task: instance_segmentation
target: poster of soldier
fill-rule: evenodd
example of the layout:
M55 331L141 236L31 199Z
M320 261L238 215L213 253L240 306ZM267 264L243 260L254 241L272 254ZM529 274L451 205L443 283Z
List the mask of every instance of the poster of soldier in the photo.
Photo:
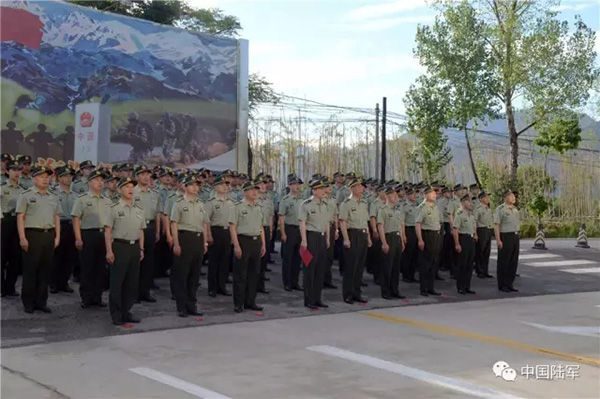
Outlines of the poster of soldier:
M129 162L151 166L193 167L235 152L237 123L237 40L215 37L54 1L3 1L1 16L1 119L2 127L1 136L3 151L14 154L30 154L35 159L45 158L74 160L75 109L78 104L93 103L106 104L110 110L110 148L108 159L98 160L107 163Z

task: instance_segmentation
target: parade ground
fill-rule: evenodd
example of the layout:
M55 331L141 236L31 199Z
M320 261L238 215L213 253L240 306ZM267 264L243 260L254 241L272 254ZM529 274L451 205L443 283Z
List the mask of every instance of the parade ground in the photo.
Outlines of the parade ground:
M107 309L80 309L77 294L52 294L48 302L53 314L23 314L19 298L2 298L2 398L254 398L259 399L302 398L599 398L600 390L600 240L590 240L591 249L575 248L575 240L547 240L548 251L532 250L532 240L522 240L516 293L498 292L495 279L473 278L472 287L477 295L459 295L447 272L441 274L445 281L435 281L440 297L420 297L418 284L399 283L406 300L383 300L371 276L365 273L365 295L371 300L365 305L343 303L339 274L334 266L336 290L324 290L324 299L331 307L314 311L303 307L302 293L282 290L279 254L275 254L267 287L271 294L259 294L258 301L265 311L234 314L231 297L207 297L205 276L199 294L199 309L205 312L203 317L178 318L170 297L168 279L158 279L157 303L135 305L133 311L143 322L119 328L111 324ZM491 274L496 275L495 248L490 263Z

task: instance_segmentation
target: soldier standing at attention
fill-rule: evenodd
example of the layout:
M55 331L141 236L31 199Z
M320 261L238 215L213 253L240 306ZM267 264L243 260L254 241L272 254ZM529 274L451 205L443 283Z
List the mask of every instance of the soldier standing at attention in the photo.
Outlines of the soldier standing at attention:
M71 190L72 176L72 170L67 166L56 167L55 172L59 185L58 190L53 193L59 198L59 215L61 227L61 240L59 246L55 249L54 256L54 264L50 286L50 292L54 294L60 291L71 293L75 291L69 286L68 281L75 266L78 262L78 252L75 245L75 238L71 213L78 195Z
M372 244L368 231L369 214L367 205L361 198L364 191L363 180L355 178L349 182L348 186L352 194L341 204L339 214L340 227L343 238L344 251L343 255L346 269L343 278L343 298L346 303L352 304L356 301L362 303L366 303L367 299L363 298L361 294L361 286L363 271L366 259L367 250Z
M1 156L1 164L0 179L0 183L3 184L8 180L8 174L7 163L14 161L13 156L7 153L2 153Z
M515 196L512 191L508 190L503 193L504 203L497 207L494 214L495 233L498 249L497 274L497 282L499 290L505 292L518 292L513 285L516 275L518 263L520 242L519 237L520 219L519 212L515 205Z
M330 244L327 250L327 259L324 276L324 288L337 289L337 287L333 283L332 271L335 255L335 247L334 243L338 240L339 235L338 218L338 211L336 199L333 196L331 182L326 178L324 179L325 191L325 198L322 200L326 203L328 216L327 217L329 224L329 236Z
M130 311L136 300L138 292L140 261L144 256L144 232L145 224L144 211L133 202L133 193L136 182L130 178L122 178L118 184L121 198L118 203L110 205L105 218L105 233L106 259L110 267L110 284L109 307L112 320L114 325L122 325L129 322L134 323L139 323L140 319L133 316Z
M151 295L150 290L154 285L154 255L156 242L160 240L160 197L159 193L150 188L151 178L151 172L145 165L141 165L135 171L135 175L138 183L134 190L134 201L144 212L145 221L146 226L144 231L145 237L145 251L143 259L140 266L139 301L156 302L156 299Z
M17 228L17 215L16 211L17 201L20 194L24 189L19 183L21 165L16 160L10 160L6 162L7 175L7 179L1 186L2 193L1 197L2 219L1 250L2 273L1 284L1 296L18 296L15 286L18 276L21 271L21 251L19 243L19 236Z
M377 218L379 210L385 206L387 202L386 193L386 186L382 184L376 187L376 197L371 202L369 206L370 225L369 226L373 244L369 251L371 255L370 257L368 254L367 271L373 275L374 281L377 285L379 283L380 269L382 261L382 243L377 224ZM368 198L363 198L368 201Z
M31 172L32 168L32 161L30 155L20 155L17 160L20 164L22 168L21 171L21 175L19 179L19 184L26 189L32 188L34 186Z
M348 183L356 178L356 176L354 172L351 172L347 173L345 178L346 184L338 190L336 196L336 200L338 204L338 206L350 196L350 188L348 187Z
M454 274L454 245L452 229L452 221L454 213L459 209L459 204L453 195L453 190L447 189L442 191L444 196L443 209L444 207L443 216L443 231L444 231L442 247L442 260L441 269L450 271L452 277ZM460 184L454 187L454 196L459 195L458 194Z
M31 189L23 191L18 198L16 207L17 219L17 226L22 254L23 277L22 286L22 301L26 313L33 313L35 308L45 313L51 313L51 309L47 306L48 288L52 267L54 249L60 244L60 235L59 202L57 197L48 191L50 176L54 173L50 169L43 166L32 168L31 174L34 185Z
M120 198L119 192L117 187L119 179L114 175L110 175L105 178L105 187L103 195L109 199L113 204L118 202Z
M475 243L477 240L475 216L473 214L473 206L470 194L465 194L461 199L461 203L462 207L456 213L454 219L453 229L455 248L458 255L457 258L456 278L457 290L459 294L476 294L470 288L473 271L473 262L475 254Z
M71 213L73 217L73 228L75 235L75 246L80 252L80 287L81 307L85 309L92 306L107 307L102 300L102 294L105 282L106 254L106 247L104 237L104 218L112 203L109 199L101 194L104 183L104 174L99 170L94 170L87 177L88 192L78 196Z
M494 278L489 272L489 260L491 249L491 237L494 225L492 212L489 206L490 204L490 198L483 190L478 196L478 206L475 207L474 213L476 221L478 241L476 243L476 250L475 261L477 274L479 278Z
M257 177L255 183L259 189L259 196L256 202L261 206L263 215L263 226L265 237L265 243L268 249L270 240L271 232L273 230L274 216L274 204L267 194L267 181L263 174L263 177ZM259 274L258 281L257 292L265 294L269 294L269 291L265 287L265 282L270 280L266 277L268 254L268 250L261 259L260 276Z
M177 306L178 316L183 317L190 315L203 316L197 309L197 297L202 259L208 248L207 235L209 220L202 203L197 197L199 185L196 179L190 175L183 183L186 191L184 196L176 201L170 216L174 258L171 270L171 283Z
M435 295L442 295L434 289L434 283L437 258L441 244L439 213L435 201L435 191L430 186L424 187L425 200L421 203L416 220L416 232L419 250L419 264L420 292L422 296Z
M214 181L215 196L206 203L205 208L210 225L209 231L207 229L208 242L210 246L209 257L208 282L208 295L215 298L218 294L231 297L231 293L227 291L226 286L229 270L229 262L231 255L231 237L229 231L229 221L234 210L234 203L227 195L229 188L229 184L223 176L218 176Z
M264 233L262 226L263 215L261 207L256 201L258 194L256 184L247 181L242 188L244 199L236 204L230 222L230 232L234 250L233 274L234 278L234 312L241 313L244 309L262 311L263 307L256 305L256 290L260 267L260 259L266 252Z
M419 252L415 226L416 226L416 219L418 212L418 207L416 201L416 193L413 188L409 188L406 192L407 198L405 203L402 208L403 214L405 237L406 242L404 251L402 255L401 268L403 278L402 281L409 283L413 283L417 282L415 275L417 268L418 256Z
M301 239L300 247L306 249L311 253L313 257L309 264L304 264L303 277L304 299L304 306L311 309L328 308L328 305L322 302L321 297L323 286L324 274L326 262L327 250L330 244L330 235L327 205L324 200L325 195L325 184L320 180L313 180L309 185L312 191L312 196L301 204L298 217Z
M72 189L77 195L87 193L89 189L88 184L88 177L95 168L91 160L86 160L80 163L79 168L81 173L81 177L77 180L72 183L71 191Z
M389 186L385 188L386 202L378 211L377 220L379 235L381 238L382 252L383 254L379 280L382 298L387 299L398 298L402 299L404 298L399 291L399 283L400 269L404 239L403 218L403 212L395 206L398 200L398 196L396 192L396 187Z
M297 290L302 291L303 289L299 286L298 281L301 261L299 253L300 241L301 241L299 229L298 214L300 206L303 201L299 193L302 180L296 177L291 179L288 184L290 191L282 200L279 207L279 223L282 243L285 243L285 249L283 255L282 273L284 289L287 291Z

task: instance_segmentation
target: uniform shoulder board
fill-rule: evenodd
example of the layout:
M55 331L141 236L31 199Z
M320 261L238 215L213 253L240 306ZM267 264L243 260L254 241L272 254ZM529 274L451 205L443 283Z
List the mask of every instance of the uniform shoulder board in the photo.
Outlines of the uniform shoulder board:
M176 196L177 193L172 193L166 198L171 198L175 196Z
M2 182L0 185L1 186L7 185L8 181L4 181L6 182Z
M242 201L234 201L234 205L238 205L242 203Z
M141 210L143 210L143 208L137 204L134 204L134 206Z
M31 188L27 188L29 189L25 189L22 193L23 194L28 193L32 191Z
M456 214L462 214L463 213L463 209L461 208L458 210L457 210Z
M313 199L310 198L306 199L304 202L303 200L303 204L307 204L312 202L312 200Z
M18 184L21 189L26 190L27 190L27 188L21 184L20 183Z
M183 200L185 198L183 197L179 198L175 201L178 202L179 202Z
M119 202L114 202L116 203L113 203L109 206L114 207L120 204L119 203Z
M78 194L79 199L80 198L83 197L87 195L87 193L81 193L83 194Z
M109 200L111 199L107 196L103 194L102 193L100 197L103 199Z

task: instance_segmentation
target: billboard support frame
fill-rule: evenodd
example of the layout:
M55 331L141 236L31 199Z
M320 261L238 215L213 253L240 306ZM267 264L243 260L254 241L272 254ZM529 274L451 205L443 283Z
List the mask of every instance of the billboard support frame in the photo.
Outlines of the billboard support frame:
M237 157L237 169L239 172L248 173L248 165L249 143L248 132L249 110L249 41L244 39L238 39L238 46L237 100L237 114L238 120L236 153Z

